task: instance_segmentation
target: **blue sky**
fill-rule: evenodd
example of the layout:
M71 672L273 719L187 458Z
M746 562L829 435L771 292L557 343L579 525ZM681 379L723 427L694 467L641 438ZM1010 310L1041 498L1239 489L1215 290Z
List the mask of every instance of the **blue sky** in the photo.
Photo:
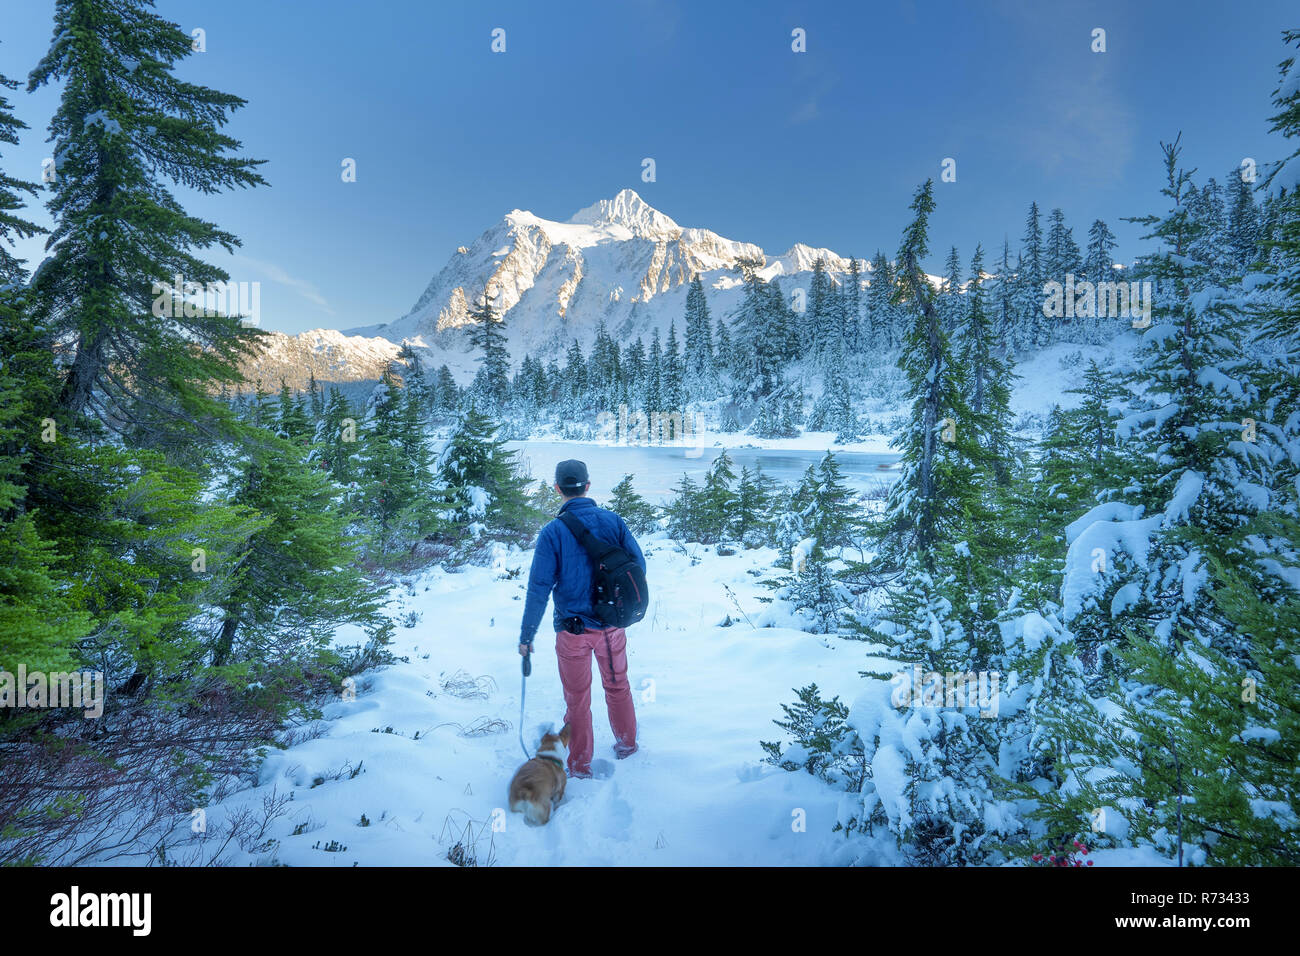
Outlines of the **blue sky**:
M1119 219L1159 210L1159 142L1182 132L1187 164L1221 180L1247 156L1263 163L1289 153L1266 129L1283 28L1300 26L1293 0L1236 4L1166 0L1111 2L696 3L658 0L611 2L313 2L158 0L158 11L187 29L204 29L207 49L181 64L182 76L248 99L229 127L249 156L265 159L269 188L214 197L179 194L191 212L216 221L245 240L239 259L213 255L236 279L261 281L263 326L286 331L359 326L401 317L450 255L517 206L556 220L628 186L683 226L703 226L779 255L797 241L859 256L895 251L915 186L934 176L938 206L932 225L933 272L954 243L966 262L978 240L992 257L1006 235L1017 246L1029 201L1064 210L1081 246L1093 218L1104 218L1120 237L1123 260L1139 250L1139 230ZM22 81L50 43L52 0L3 0L0 72ZM58 89L9 95L30 127L21 146L0 154L5 169L37 180ZM956 159L956 182L938 182L944 158ZM343 158L357 160L357 182L341 181ZM1091 52L1092 30L1106 29L1106 53ZM791 51L794 28L806 30L807 53ZM491 31L506 30L506 52L491 52ZM640 179L646 156L656 162L656 182ZM35 265L41 246L31 242L18 250Z

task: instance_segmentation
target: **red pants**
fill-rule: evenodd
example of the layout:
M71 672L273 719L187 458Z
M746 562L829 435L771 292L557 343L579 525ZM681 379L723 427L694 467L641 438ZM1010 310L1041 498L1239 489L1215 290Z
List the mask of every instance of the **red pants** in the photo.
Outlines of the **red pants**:
M622 628L609 628L601 630L588 630L581 634L559 631L556 635L556 652L566 709L565 719L570 728L568 769L572 775L588 776L594 747L591 708L591 656L594 651L599 666L610 725L614 735L616 755L621 758L635 752L637 727L632 695L627 673L626 634Z

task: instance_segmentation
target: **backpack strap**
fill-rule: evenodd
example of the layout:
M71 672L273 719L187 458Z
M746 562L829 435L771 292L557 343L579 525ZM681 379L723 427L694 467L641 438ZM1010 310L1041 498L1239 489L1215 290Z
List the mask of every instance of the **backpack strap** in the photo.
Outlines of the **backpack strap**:
M582 522L573 515L568 513L562 513L556 517L574 535L578 542L586 551L593 564L598 565L605 557L614 552L622 549L617 545L610 545L598 540L586 527Z

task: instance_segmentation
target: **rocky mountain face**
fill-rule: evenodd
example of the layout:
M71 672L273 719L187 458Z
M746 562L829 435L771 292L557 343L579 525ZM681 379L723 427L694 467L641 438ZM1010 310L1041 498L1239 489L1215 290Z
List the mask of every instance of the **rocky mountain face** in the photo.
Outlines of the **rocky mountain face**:
M245 363L242 370L248 379L247 390L278 391L283 380L292 389L305 391L313 375L318 383L343 385L375 381L396 361L401 346L385 338L349 335L333 330L318 329L296 335L271 333L266 337L265 346L255 360Z
M700 273L714 317L728 317L740 302L740 278L734 267L743 259L759 259L764 278L782 277L787 294L808 283L815 261L821 257L829 274L840 282L850 267L850 260L832 251L798 244L780 256L768 257L759 246L726 238L705 228L685 228L646 203L634 190L628 189L576 212L567 222L556 222L516 208L467 246L461 246L433 278L408 313L392 322L335 333L319 330L288 337L268 350L267 365L253 370L265 381L306 379L307 369L314 367L319 381L335 381L321 372L349 381L376 376L404 343L430 367L446 363L460 382L468 381L478 363L468 338L469 308L486 297L505 318L511 359L517 364L527 353L544 360L561 355L575 338L587 349L601 321L620 343L666 329L675 320L681 337L687 286ZM867 262L859 260L864 282L869 279Z
M728 239L704 228L685 228L646 203L634 190L628 189L577 212L566 222L547 221L527 211L513 210L467 247L462 246L436 275L407 314L391 323L351 330L348 334L378 336L425 351L433 364L447 363L460 379L471 374L476 362L466 334L471 305L486 298L504 315L512 359L517 362L527 353L544 360L561 354L575 338L586 348L602 320L618 342L646 336L657 327L663 335L674 320L681 336L687 286L700 273L714 316L728 316L739 302L740 277L734 270L740 259L758 259L766 263L759 272L766 278L785 276L789 290L806 283L817 257L825 259L827 271L838 278L849 270L849 260L829 250L797 245L783 255L770 259L758 245ZM864 279L869 267L860 259Z

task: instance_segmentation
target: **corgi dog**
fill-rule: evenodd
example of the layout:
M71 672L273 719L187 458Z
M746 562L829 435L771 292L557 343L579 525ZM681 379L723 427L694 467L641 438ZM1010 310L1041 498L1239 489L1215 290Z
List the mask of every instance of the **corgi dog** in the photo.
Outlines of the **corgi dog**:
M512 812L522 813L529 825L544 825L549 821L553 808L563 798L567 776L566 770L570 730L567 722L558 733L548 733L543 736L535 756L524 763L515 774L509 786L509 805Z

